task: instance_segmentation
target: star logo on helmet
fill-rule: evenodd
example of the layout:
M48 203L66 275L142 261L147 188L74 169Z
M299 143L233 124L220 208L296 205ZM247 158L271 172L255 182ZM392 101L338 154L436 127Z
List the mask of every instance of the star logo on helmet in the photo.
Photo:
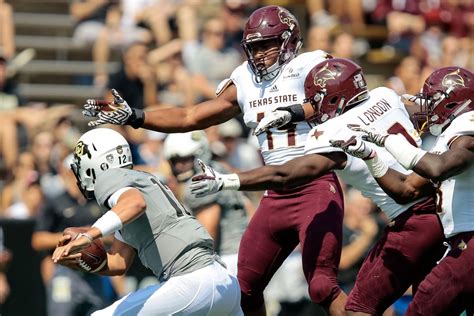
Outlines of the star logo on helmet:
M442 81L442 85L447 88L452 87L460 86L461 87L465 87L464 79L463 79L461 75L459 75L460 69L458 69L444 76L443 80Z
M328 63L326 63L326 65L317 72L314 76L314 82L313 80L314 85L321 87L321 88L325 88L328 80L332 80L336 79L336 73L335 73L328 68Z

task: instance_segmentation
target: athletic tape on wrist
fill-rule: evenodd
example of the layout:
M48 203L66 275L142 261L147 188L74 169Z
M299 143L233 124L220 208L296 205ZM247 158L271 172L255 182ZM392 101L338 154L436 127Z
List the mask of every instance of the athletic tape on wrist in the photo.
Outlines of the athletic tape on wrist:
M222 175L223 183L223 189L228 190L238 190L240 187L240 180L237 174L235 173L232 174Z
M399 134L394 135L390 135L386 138L385 143L385 147L392 155L405 169L410 170L416 165L427 152L410 144L405 138L405 137Z
M384 161L380 159L378 155L375 152L375 156L371 159L364 160L370 172L374 178L380 178L384 176L387 172L388 171L388 167L384 162Z
M102 234L102 236L106 236L111 234L120 229L123 227L123 224L119 217L116 213L112 211L108 211L95 222L92 226L100 230Z

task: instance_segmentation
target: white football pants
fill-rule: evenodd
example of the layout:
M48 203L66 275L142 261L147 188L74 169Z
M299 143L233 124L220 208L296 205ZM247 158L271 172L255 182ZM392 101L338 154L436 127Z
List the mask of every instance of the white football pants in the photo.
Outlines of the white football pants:
M151 315L155 316L174 315L220 316L241 316L243 313L240 307L240 288L236 277L230 274L223 266L216 262L210 265L193 272L178 276L174 276L165 282L144 288L131 293L104 309L93 313L92 316L127 315L140 316Z

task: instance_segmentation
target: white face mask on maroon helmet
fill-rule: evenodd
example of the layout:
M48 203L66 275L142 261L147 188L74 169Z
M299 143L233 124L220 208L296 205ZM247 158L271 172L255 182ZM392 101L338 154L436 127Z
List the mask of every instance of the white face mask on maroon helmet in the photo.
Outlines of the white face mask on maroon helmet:
M248 62L250 67L254 73L258 82L265 80L272 80L280 73L281 67L295 57L302 45L302 39L298 22L294 16L287 10L278 6L271 5L259 9L253 12L249 18L244 28L244 33L242 42L242 46L247 56ZM257 60L254 55L253 51L256 45L269 40L277 40L280 45L275 63L269 66L265 66L262 59L270 57L265 55Z

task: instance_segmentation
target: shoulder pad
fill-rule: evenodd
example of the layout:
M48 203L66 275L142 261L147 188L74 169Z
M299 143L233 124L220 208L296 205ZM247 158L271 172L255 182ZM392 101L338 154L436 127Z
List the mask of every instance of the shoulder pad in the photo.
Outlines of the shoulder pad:
M229 78L225 78L227 79L222 80L218 85L215 92L217 97L220 96L225 89L232 84L233 84L233 81Z

